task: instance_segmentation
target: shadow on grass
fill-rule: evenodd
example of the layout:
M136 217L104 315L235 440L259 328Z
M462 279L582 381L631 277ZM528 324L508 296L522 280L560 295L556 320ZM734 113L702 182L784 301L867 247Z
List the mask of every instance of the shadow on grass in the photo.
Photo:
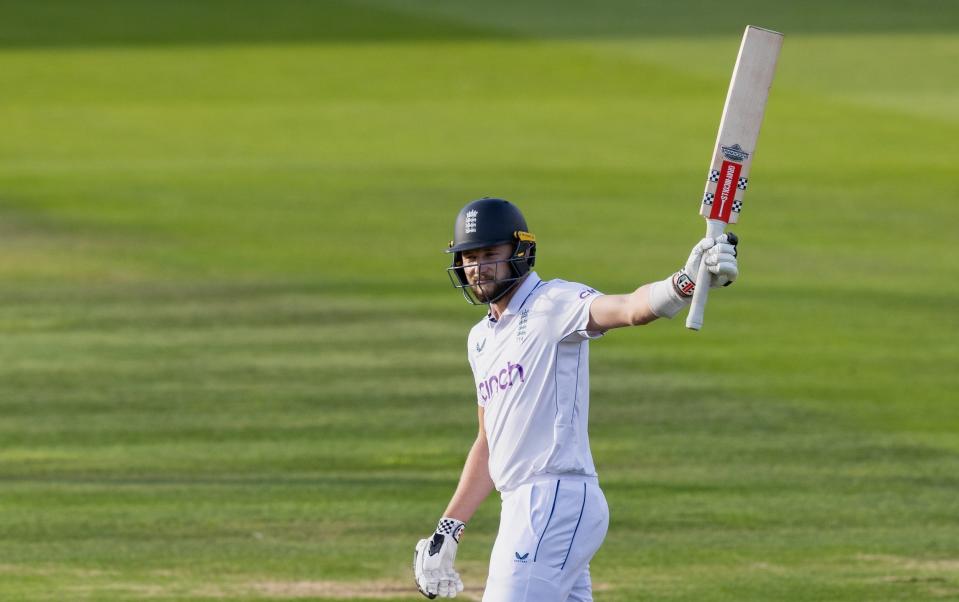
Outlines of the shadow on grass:
M959 4L926 0L904 3L893 0L852 0L840 3L823 0L804 2L743 0L730 7L705 0L686 0L670 3L636 2L632 0L607 0L601 4L564 0L530 0L520 3L496 0L480 3L455 3L442 0L251 0L240 2L225 0L2 0L3 18L0 22L0 48L118 46L195 44L318 43L479 39L525 37L548 38L582 38L735 35L749 22L793 33L953 32L959 30Z

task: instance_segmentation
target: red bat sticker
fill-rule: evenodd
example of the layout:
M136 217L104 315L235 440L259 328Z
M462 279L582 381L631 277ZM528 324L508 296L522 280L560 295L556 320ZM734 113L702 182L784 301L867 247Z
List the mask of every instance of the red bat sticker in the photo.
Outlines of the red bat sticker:
M719 173L719 178L716 189L715 197L709 217L709 219L720 220L728 223L730 214L737 190L738 179L742 168L741 164L729 161L723 161Z

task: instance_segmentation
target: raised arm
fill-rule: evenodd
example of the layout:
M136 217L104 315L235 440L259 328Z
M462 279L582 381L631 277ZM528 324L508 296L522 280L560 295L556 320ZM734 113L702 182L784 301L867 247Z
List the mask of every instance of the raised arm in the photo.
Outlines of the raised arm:
M715 239L703 238L693 249L684 267L665 280L644 285L629 294L599 296L590 304L590 315L587 331L602 331L626 326L643 325L661 317L671 318L689 304L696 285L693 279L698 276L700 263L705 262L711 275L710 287L727 286L738 276L737 248L738 240L734 234L728 233Z
M630 294L604 295L595 298L590 306L590 316L587 328L590 331L604 331L615 328L646 324L654 320L658 317L649 306L649 294L650 284L645 284Z

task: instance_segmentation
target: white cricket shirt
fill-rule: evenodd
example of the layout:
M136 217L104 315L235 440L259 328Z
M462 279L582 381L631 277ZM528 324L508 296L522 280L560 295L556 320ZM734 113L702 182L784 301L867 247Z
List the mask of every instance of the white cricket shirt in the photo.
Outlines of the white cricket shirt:
M499 321L487 315L472 328L468 337L468 356L475 378L478 403L485 408L485 427L490 451L489 470L496 489L508 491L541 475L574 474L596 476L587 434L589 396L588 340L602 336L603 332L586 332L590 303L601 294L586 285L557 279L544 282L533 271L519 287Z

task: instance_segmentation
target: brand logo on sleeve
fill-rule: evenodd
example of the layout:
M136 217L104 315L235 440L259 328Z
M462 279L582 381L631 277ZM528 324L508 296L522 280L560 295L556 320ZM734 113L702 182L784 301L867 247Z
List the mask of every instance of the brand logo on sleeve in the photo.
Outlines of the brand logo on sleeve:
M514 562L524 563L528 563L529 552L521 555L519 552L514 552Z
M525 382L525 371L522 365L508 361L505 367L478 382L477 386L480 399L485 402L494 398L499 392L506 391L515 385L519 385Z
M486 341L485 337L482 342L477 342L475 346L476 351L477 353L481 353L485 347Z

